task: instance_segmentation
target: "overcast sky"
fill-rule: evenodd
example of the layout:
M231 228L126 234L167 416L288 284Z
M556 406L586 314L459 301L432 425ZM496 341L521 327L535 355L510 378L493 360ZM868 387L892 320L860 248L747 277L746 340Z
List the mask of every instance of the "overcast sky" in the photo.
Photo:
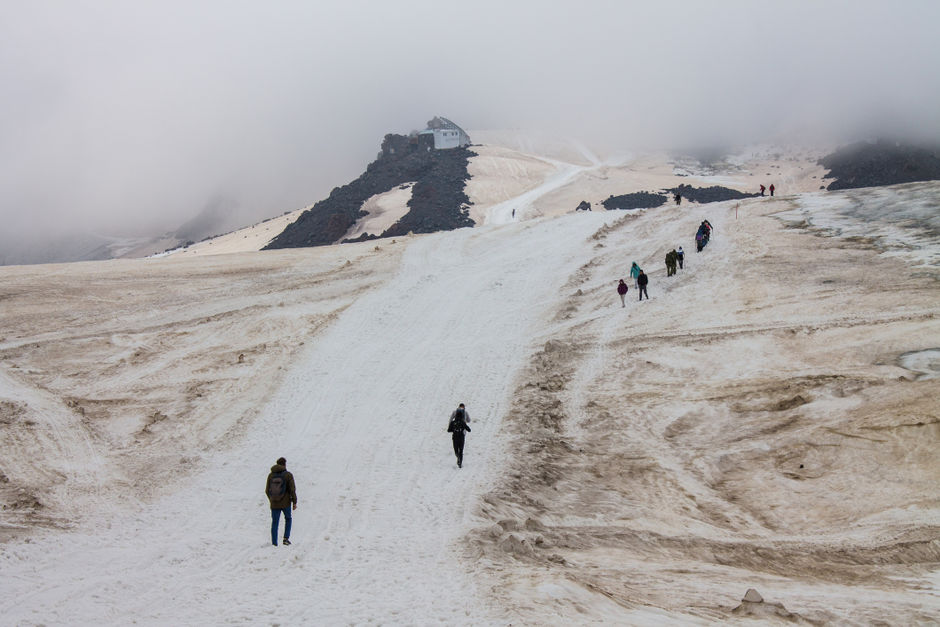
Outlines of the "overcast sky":
M50 225L110 232L175 228L216 198L230 198L254 216L268 217L315 202L358 175L377 154L383 134L422 128L433 115L445 115L467 129L531 128L625 147L766 138L806 125L872 135L888 124L940 136L940 1L720 1L464 0L288 1L0 0L0 215L6 236Z

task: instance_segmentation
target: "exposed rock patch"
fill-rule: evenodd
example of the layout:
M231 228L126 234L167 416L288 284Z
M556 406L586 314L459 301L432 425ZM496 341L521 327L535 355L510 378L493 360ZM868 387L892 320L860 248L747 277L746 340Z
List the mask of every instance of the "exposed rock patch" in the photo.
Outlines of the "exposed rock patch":
M683 200L701 203L721 202L731 200L738 200L752 197L758 194L749 194L725 187L715 186L704 188L696 188L690 185L679 185L678 187L666 189L661 192L638 192L622 195L610 196L602 203L606 209L613 210L618 209L622 210L654 208L661 206L669 200L667 193L671 195L679 193Z
M690 185L679 185L678 187L665 190L673 194L677 193L681 194L682 199L694 202L703 203L721 202L731 200L739 200L757 196L759 195L755 193L746 193L730 188L719 186L713 186L705 188L696 188Z
M475 223L469 216L469 199L463 190L469 177L467 170L469 159L476 154L466 148L435 150L431 135L405 136L388 133L383 142L381 152L361 176L344 186L334 188L329 197L318 202L268 244L265 249L330 245L343 241L356 241L415 233L428 233L471 226ZM408 212L394 224L379 235L364 234L352 240L343 240L344 235L365 215L361 207L369 198L414 181Z
M860 142L844 147L817 162L828 169L827 178L837 179L828 185L827 190L835 190L888 185L940 179L940 147L935 145L927 146L915 146L880 140L876 143Z
M653 208L663 205L667 200L667 196L659 193L645 192L637 192L628 194L614 196L612 195L602 202L603 206L609 210L625 210L649 208Z
M742 600L741 604L732 610L732 614L739 616L745 616L757 618L772 619L780 619L790 622L801 624L813 624L805 620L800 616L789 611L780 603L771 603L765 602L763 598L755 589L751 588L747 592Z

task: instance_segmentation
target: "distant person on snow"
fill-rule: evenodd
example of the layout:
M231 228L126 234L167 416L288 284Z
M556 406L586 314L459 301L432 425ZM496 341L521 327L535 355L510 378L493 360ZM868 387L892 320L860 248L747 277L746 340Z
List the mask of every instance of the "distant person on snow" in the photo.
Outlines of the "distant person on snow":
M452 433L452 437L454 452L457 458L457 464L458 468L462 468L462 463L465 438L464 432L470 432L471 430L467 423L471 422L469 416L463 403L460 403L457 409L452 412L447 429L448 432Z
M681 205L681 194L677 191L674 195L674 199L675 203L677 206Z
M762 183L760 186L760 196L765 196L765 187Z
M624 280L620 279L617 287L617 291L620 296L622 304L622 307L625 307L625 297L628 291L628 287Z
M269 500L272 518L271 531L272 545L277 546L277 539L280 516L282 512L285 518L285 526L283 540L283 545L287 546L291 544L289 539L291 530L292 519L291 514L292 509L296 510L297 500L294 478L291 473L286 470L286 459L282 456L271 469L266 482L265 493Z
M641 269L637 279L639 294L639 301L643 301L642 300L645 293L647 300L649 299L647 291L648 279L647 275Z
M684 251L680 245L677 252L676 250L676 261L677 259L679 269L683 269L684 255Z
M637 279L642 270L634 260L630 271L630 275L634 280L634 284L635 288L638 288Z
M771 184L769 188L770 196L772 197L774 196L775 188L774 184Z

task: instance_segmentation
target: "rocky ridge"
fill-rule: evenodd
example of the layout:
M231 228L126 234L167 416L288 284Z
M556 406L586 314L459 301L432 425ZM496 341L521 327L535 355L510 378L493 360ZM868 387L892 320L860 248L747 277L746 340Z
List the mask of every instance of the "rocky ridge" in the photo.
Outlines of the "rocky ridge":
M873 142L860 142L846 146L820 159L818 163L830 170L825 177L836 179L826 187L829 191L867 187L881 186L940 179L940 146L936 145L919 146L884 140Z
M469 177L466 166L474 153L466 148L434 150L432 135L407 135L387 134L384 139L380 154L357 179L343 186L334 188L328 198L318 202L268 244L264 249L316 246L417 233L428 233L475 225L468 212L469 199L463 189ZM343 240L344 236L357 221L366 215L361 208L364 202L373 196L414 181L407 214L381 234L364 234L354 240Z

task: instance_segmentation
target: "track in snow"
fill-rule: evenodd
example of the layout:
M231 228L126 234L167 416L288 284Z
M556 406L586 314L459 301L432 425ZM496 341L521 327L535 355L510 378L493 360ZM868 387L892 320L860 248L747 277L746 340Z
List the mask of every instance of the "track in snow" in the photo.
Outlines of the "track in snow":
M393 282L359 299L310 346L253 427L243 449L216 456L178 492L125 520L106 519L75 533L49 535L32 544L3 546L4 598L0 611L11 623L176 623L269 622L304 623L422 622L477 623L497 620L483 595L476 592L455 550L462 534L472 525L475 497L485 490L500 469L499 424L508 407L515 374L528 358L542 319L561 297L559 289L591 252L584 240L612 216L577 214L556 219L435 234L413 241ZM270 464L283 454L296 477L300 504L294 515L293 547L274 547L268 543L268 508L261 489ZM463 470L456 469L445 426L450 411L461 401L466 403L472 420Z

